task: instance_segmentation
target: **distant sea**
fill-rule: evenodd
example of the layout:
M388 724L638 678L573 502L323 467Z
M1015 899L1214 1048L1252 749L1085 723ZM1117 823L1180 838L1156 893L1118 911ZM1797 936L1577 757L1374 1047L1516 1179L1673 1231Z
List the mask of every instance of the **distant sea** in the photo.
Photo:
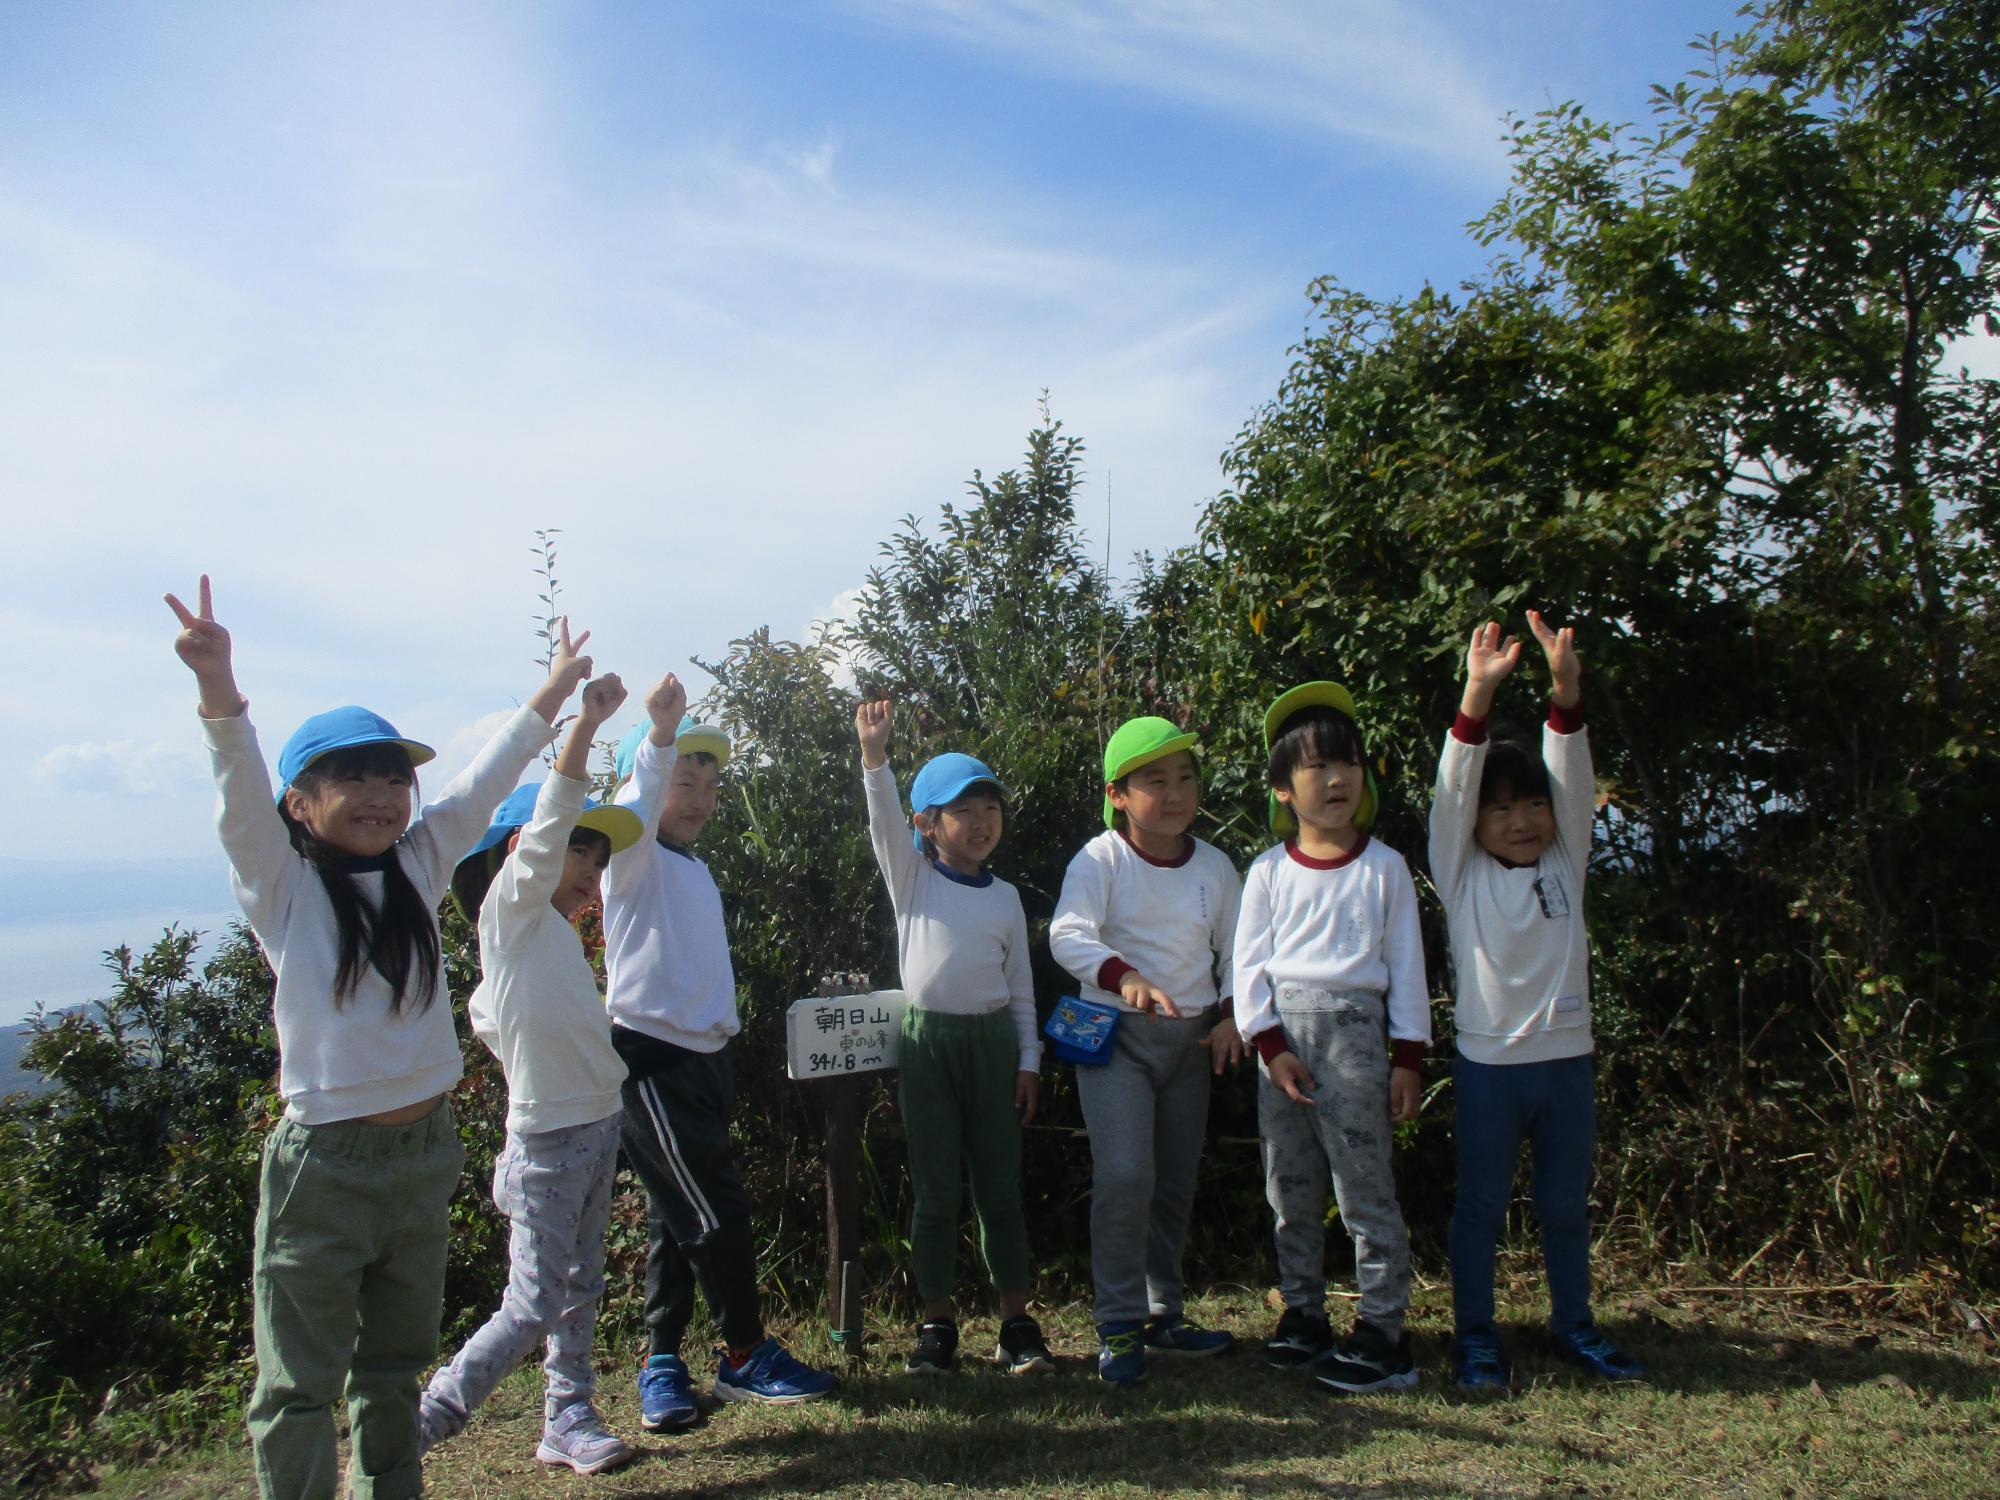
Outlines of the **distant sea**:
M103 954L123 944L139 952L155 942L170 924L203 932L205 954L239 914L231 903L225 867L219 856L184 860L77 863L0 858L0 1028L10 1032L41 1003L53 1009L101 998L110 992ZM6 1061L7 1044L0 1042L0 1061Z

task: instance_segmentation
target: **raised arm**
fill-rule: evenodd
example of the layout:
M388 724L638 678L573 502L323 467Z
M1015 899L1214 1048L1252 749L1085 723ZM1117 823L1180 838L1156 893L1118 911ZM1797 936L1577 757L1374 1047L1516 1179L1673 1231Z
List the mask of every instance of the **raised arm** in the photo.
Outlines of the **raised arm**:
M651 868L647 852L651 847L669 788L675 760L675 741L686 704L686 690L675 674L669 672L650 689L644 702L650 727L635 756L631 776L615 793L615 804L632 808L639 816L648 835L613 857L604 877L607 898L614 886L621 886L629 871Z
M891 735L892 705L887 698L858 703L855 712L856 735L860 744L871 845L895 910L905 910L921 867L921 858L914 844L886 752Z
M1581 699L1581 667L1572 626L1552 631L1538 612L1529 611L1528 620L1547 658L1551 679L1550 713L1544 733L1544 761L1550 776L1553 812L1564 852L1580 879L1587 867L1596 811L1596 785L1588 735L1585 729Z
M1479 785L1486 753L1487 723L1499 687L1519 662L1523 645L1512 637L1503 638L1498 622L1490 622L1473 630L1466 657L1466 681L1456 718L1447 735L1441 751L1429 821L1429 863L1431 879L1447 902L1456 890L1473 847L1478 811Z
M200 576L197 609L191 612L174 594L164 596L181 625L174 651L197 678L200 713L218 792L217 831L231 865L237 897L254 930L268 946L282 936L282 916L302 867L274 798L269 772L246 712L247 706L233 676L231 635L214 617L210 579Z
M533 814L496 876L482 911L482 926L488 925L501 947L513 943L553 910L551 903L564 873L570 835L582 810L588 787L588 756L598 730L626 699L625 690L615 674L609 674L586 685L581 706L551 774L538 795Z
M197 610L191 613L172 592L163 597L182 625L174 644L177 655L195 675L199 689L199 712L204 719L233 718L243 713L246 705L233 676L231 635L214 619L210 579L205 573L199 577Z

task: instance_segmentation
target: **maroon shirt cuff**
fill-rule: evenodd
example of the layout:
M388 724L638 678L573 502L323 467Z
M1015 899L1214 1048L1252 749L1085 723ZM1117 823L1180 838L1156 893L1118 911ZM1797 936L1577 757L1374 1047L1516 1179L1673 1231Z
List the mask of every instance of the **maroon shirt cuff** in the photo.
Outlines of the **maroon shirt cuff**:
M1469 745L1479 745L1487 739L1487 717L1471 717L1461 711L1456 714L1451 730L1452 737Z
M1281 1025L1275 1025L1255 1034L1250 1040L1262 1059L1268 1064L1278 1056L1291 1051Z
M1406 1068L1420 1071L1428 1049L1426 1043L1418 1039L1392 1039L1392 1068Z
M1123 977L1135 971L1134 967L1115 955L1103 961L1097 974L1096 981L1099 988L1113 994L1118 994Z
M1565 708L1551 701L1549 709L1548 726L1558 734L1573 734L1582 729L1585 721L1581 699L1575 705Z

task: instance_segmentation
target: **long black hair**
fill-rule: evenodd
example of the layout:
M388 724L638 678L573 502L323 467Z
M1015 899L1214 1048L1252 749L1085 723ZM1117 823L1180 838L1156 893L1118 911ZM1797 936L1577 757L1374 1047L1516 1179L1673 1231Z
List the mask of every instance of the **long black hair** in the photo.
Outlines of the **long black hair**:
M420 998L422 1011L434 1004L441 959L441 944L435 915L419 894L393 847L379 860L358 860L330 847L281 805L294 849L312 864L330 900L338 933L338 958L333 997L336 1007L344 1005L370 966L389 985L391 1011L399 1014L412 998ZM409 778L414 793L417 778L406 751L396 743L376 743L336 750L318 758L294 778L291 787L310 797L318 783L360 776L399 776ZM380 907L370 902L354 878L359 869L379 869L383 878Z

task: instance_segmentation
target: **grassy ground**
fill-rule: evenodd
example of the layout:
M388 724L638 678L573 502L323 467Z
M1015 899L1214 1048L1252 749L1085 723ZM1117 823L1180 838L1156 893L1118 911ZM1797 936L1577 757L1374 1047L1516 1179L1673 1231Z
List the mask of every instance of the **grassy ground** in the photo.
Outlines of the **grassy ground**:
M1532 1305L1513 1305L1517 1395L1464 1401L1449 1388L1447 1298L1435 1287L1422 1293L1412 1325L1424 1378L1417 1392L1364 1398L1332 1398L1299 1376L1266 1369L1256 1348L1274 1318L1263 1297L1227 1290L1202 1298L1191 1311L1254 1345L1218 1360L1155 1362L1146 1382L1131 1393L1110 1390L1094 1378L1094 1341L1082 1308L1045 1312L1042 1321L1065 1368L1053 1376L1016 1379L977 1364L952 1377L917 1382L900 1374L905 1332L885 1333L833 1399L792 1408L721 1407L695 1432L662 1441L639 1432L634 1387L624 1366L606 1374L601 1405L611 1425L642 1449L626 1469L588 1479L538 1466L539 1371L518 1374L426 1468L436 1500L500 1500L504 1497L634 1497L1034 1495L1437 1496L2000 1496L2000 1361L1953 1332L1865 1314L1842 1294L1751 1299L1661 1292L1606 1300L1601 1323L1653 1367L1648 1383L1614 1387L1588 1385L1546 1354L1531 1331ZM102 1479L105 1500L252 1500L247 1448L241 1441ZM990 1352L995 1324L975 1319L965 1324L965 1352ZM811 1358L826 1352L803 1328L797 1342Z

